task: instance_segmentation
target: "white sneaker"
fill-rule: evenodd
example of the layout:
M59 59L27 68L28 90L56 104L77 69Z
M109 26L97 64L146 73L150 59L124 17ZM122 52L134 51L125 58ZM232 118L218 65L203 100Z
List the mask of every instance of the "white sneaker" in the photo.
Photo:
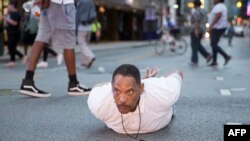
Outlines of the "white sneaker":
M37 64L37 68L47 68L48 67L48 63L43 61Z
M10 62L6 64L5 63L5 67L12 68L10 67L15 67L16 65L16 63L14 62Z
M27 56L23 56L22 61L21 60L22 64L26 64L28 59L28 57Z
M63 55L61 53L57 55L57 65L61 65L63 60Z

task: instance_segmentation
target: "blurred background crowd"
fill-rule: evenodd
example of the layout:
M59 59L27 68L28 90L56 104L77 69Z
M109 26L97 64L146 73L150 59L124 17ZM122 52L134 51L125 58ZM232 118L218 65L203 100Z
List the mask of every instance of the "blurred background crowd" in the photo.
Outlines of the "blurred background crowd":
M101 27L101 36L99 40L103 42L142 40L147 40L156 39L160 36L156 31L162 26L162 17L167 15L172 22L177 25L180 30L181 34L186 35L190 33L190 28L191 24L190 19L192 10L194 7L193 0L93 0L95 4L97 13L97 18ZM249 21L250 23L249 14L247 11L250 7L249 0L226 0L225 3L228 9L228 24L234 26L235 35L240 36L244 36L249 33L245 33L249 30ZM27 0L17 0L17 10L20 14L21 18L20 27L21 37L19 41L20 45L23 46L29 45L29 41L25 42L25 27L28 19L26 14L22 7L23 3L27 2ZM8 39L5 27L6 25L3 18L1 18L0 25L0 56L3 55L5 46L8 40ZM8 6L9 0L0 0L0 17L4 17L8 12ZM201 0L202 4L202 8L209 12L213 6L213 1L209 0ZM90 43L96 40L92 35ZM23 54L25 55L27 51L26 46ZM28 27L33 25L28 23ZM224 36L228 36L226 31ZM32 34L35 34L35 31L32 31Z

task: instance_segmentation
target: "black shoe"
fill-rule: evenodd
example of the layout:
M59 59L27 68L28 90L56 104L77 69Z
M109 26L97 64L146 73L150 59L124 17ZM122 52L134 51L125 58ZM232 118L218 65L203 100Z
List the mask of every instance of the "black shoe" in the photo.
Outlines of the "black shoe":
M19 93L20 92L22 94L27 95L33 97L44 98L49 97L52 95L48 93L38 89L35 85L33 80L27 80L23 79Z
M207 64L208 63L212 60L212 56L210 55L209 55L206 60Z
M75 84L73 83L69 83L68 91L68 95L73 96L78 96L89 95L89 94L91 90L92 89L85 86L80 85L79 83Z
M86 68L90 68L95 60L95 58L93 58L86 67Z
M225 66L229 63L228 62L233 58L230 56L226 59L225 60L224 66Z

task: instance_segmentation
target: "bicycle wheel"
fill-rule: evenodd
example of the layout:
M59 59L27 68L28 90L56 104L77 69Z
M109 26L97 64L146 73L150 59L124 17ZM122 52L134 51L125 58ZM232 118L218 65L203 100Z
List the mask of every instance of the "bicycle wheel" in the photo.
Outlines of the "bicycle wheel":
M175 52L180 55L184 54L187 50L188 46L188 45L187 41L183 38L178 38L180 39L176 40L176 48Z
M161 55L164 53L165 49L165 45L166 45L163 41L159 41L155 46L155 48L154 46L156 54Z

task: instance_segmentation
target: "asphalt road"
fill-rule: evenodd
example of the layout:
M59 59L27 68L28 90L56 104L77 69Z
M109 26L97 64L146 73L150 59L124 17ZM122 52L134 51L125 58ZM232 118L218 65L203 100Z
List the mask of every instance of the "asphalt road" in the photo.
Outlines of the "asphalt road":
M199 67L191 67L188 65L190 58L190 47L187 53L181 56L168 52L160 56L156 55L152 46L148 46L132 47L96 50L96 60L91 68L87 69L80 67L80 54L77 54L77 75L81 83L89 86L93 86L97 83L105 81L110 81L113 70L119 65L125 63L131 63L137 65L143 74L146 67L158 66L159 70L159 75L164 75L176 70L182 70L184 74L184 80L180 98L175 106L175 116L171 123L165 128L157 132L146 134L141 134L138 136L146 141L223 141L223 125L230 123L250 124L250 85L249 81L250 75L250 46L246 38L235 38L232 47L228 47L226 38L223 38L220 44L229 53L234 57L227 67L223 67L224 59L219 55L219 67L215 68L208 67L204 59L199 55ZM25 72L25 66L18 64L16 68L4 68L4 62L0 62L0 141L129 141L131 140L128 136L116 133L106 127L104 123L95 118L89 111L86 102L88 96L74 97L67 96L67 91L68 79L65 65L57 66L55 58L49 58L49 67L46 69L37 69L35 77L36 85L50 92L53 96L44 99L32 98L21 95L17 92ZM208 40L203 42L206 47L211 52Z

